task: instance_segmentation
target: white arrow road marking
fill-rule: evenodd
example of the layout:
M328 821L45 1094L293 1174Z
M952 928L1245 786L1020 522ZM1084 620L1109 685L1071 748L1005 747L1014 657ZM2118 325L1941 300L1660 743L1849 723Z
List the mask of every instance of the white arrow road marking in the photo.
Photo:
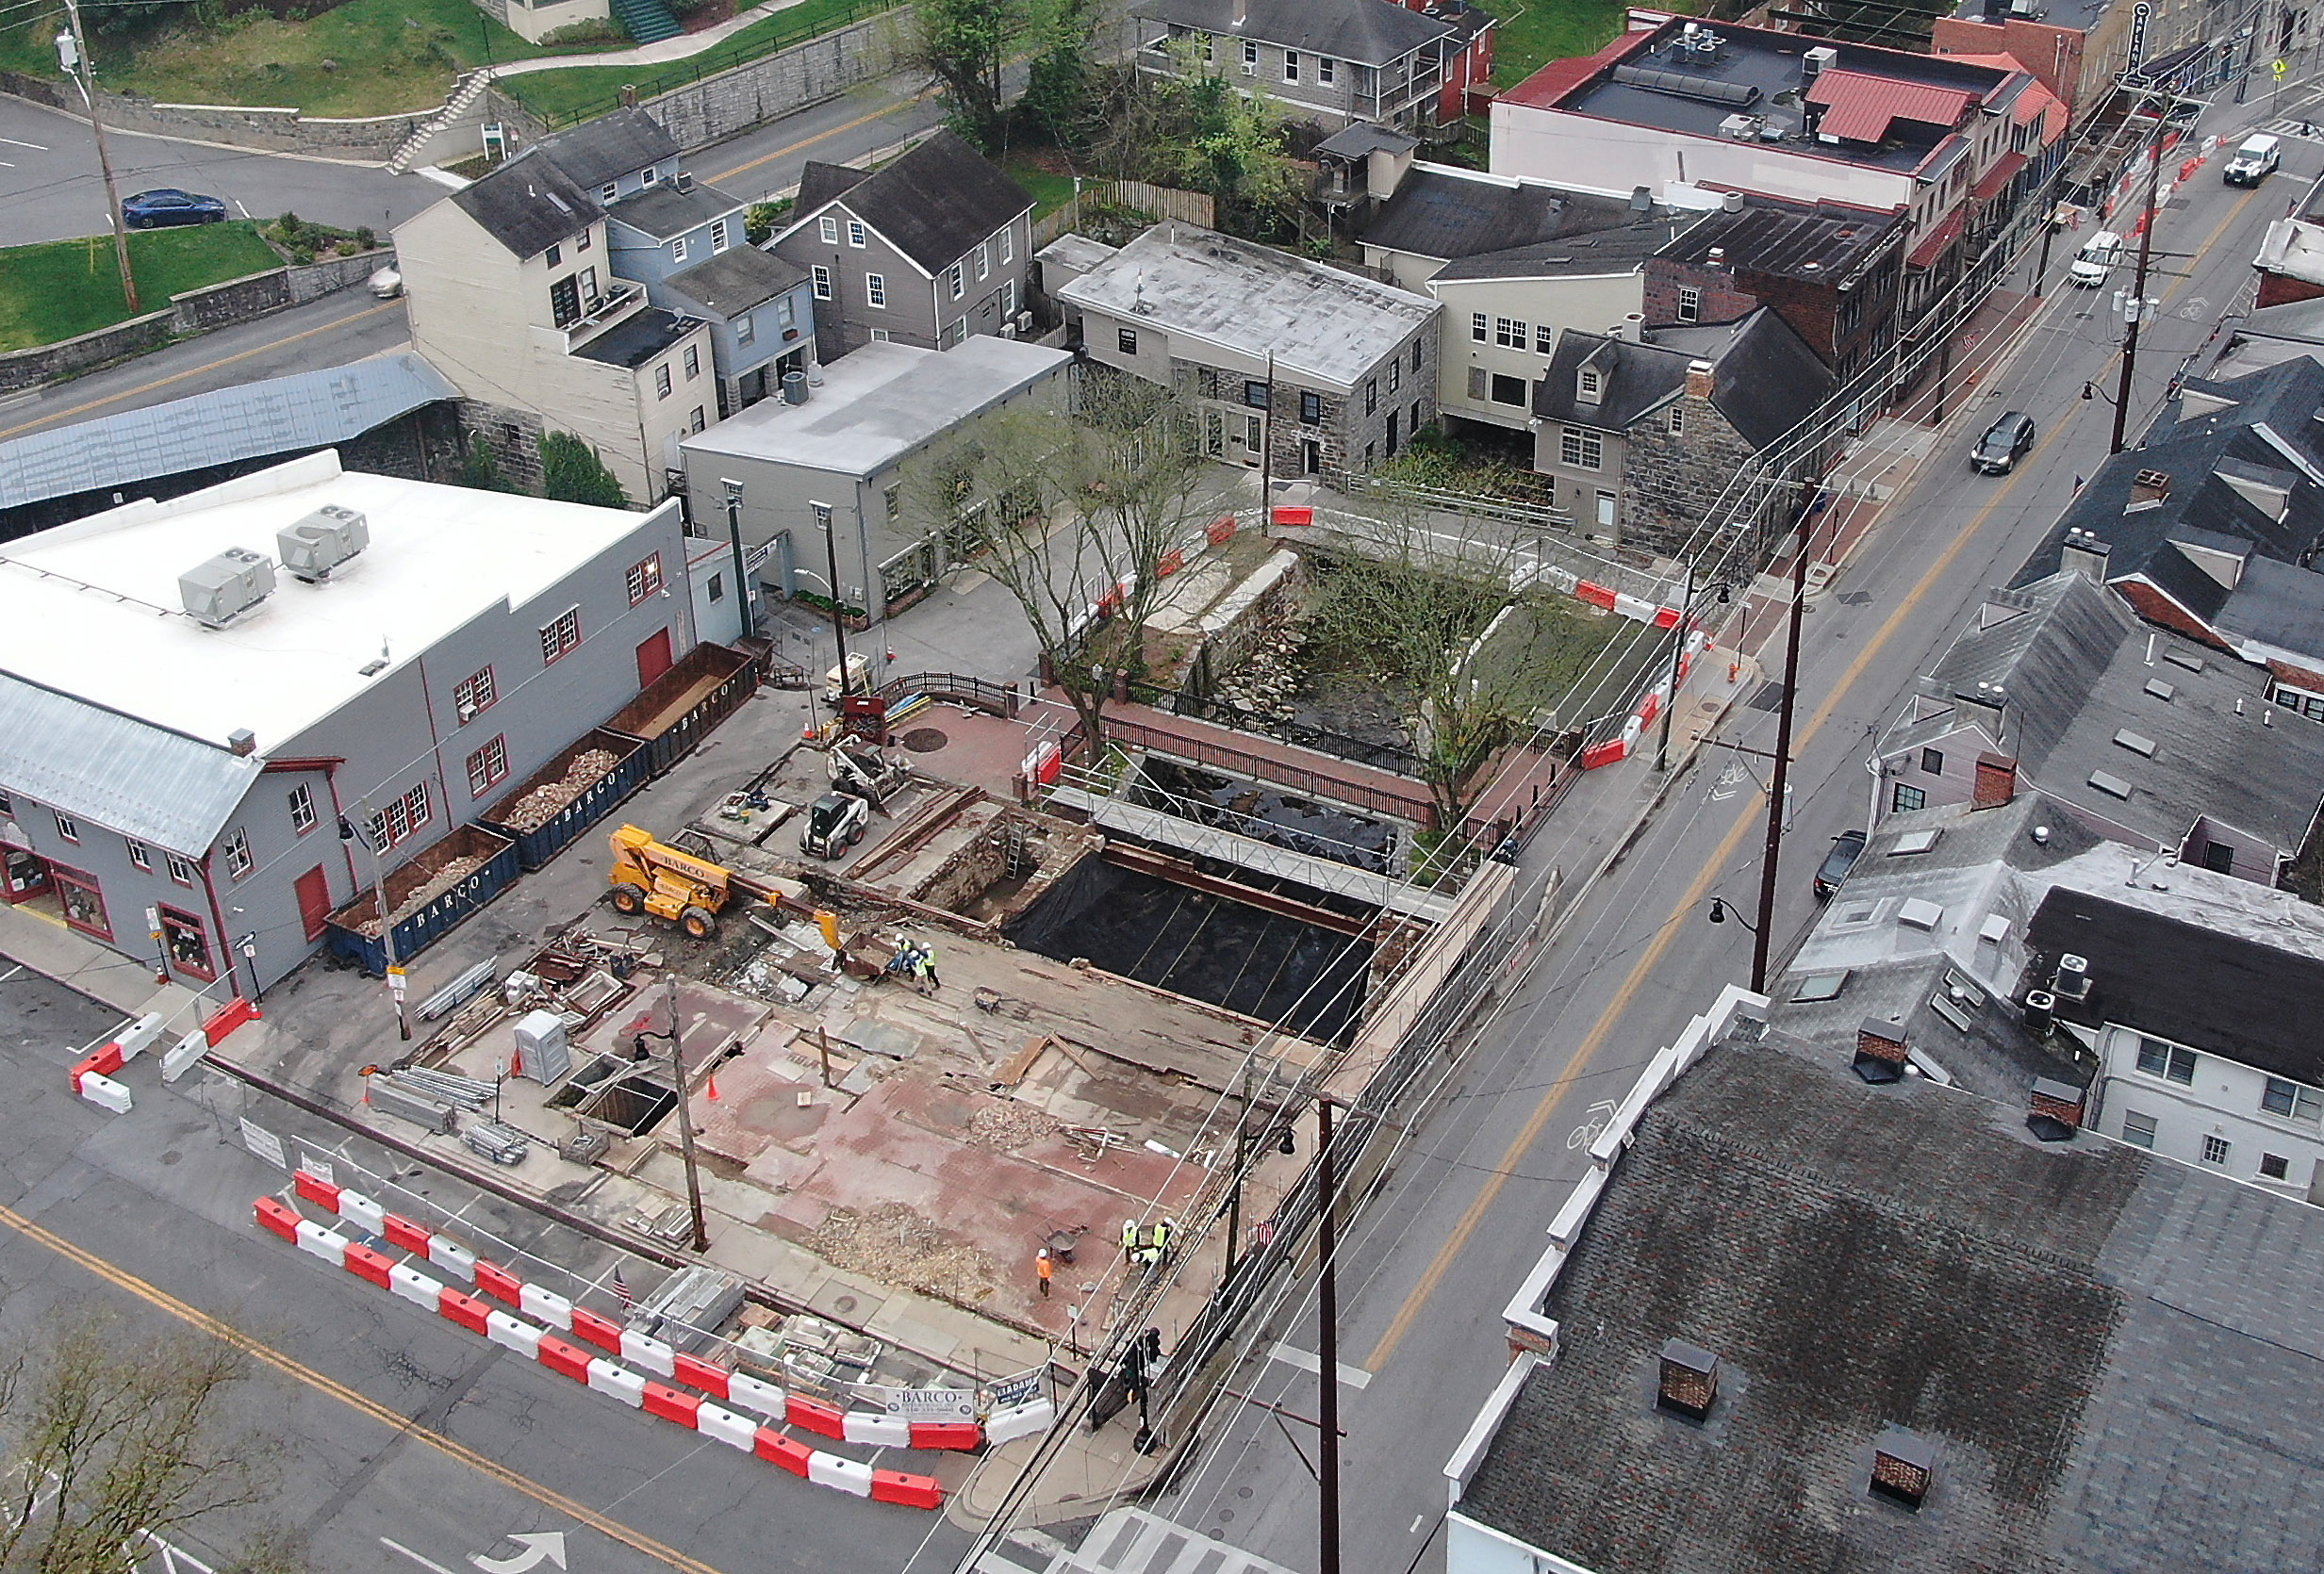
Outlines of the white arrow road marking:
M547 1560L561 1570L568 1566L564 1533L552 1532L526 1533L511 1533L505 1537L522 1549L517 1555L503 1560L489 1559L479 1553L469 1553L469 1561L486 1574L523 1574Z

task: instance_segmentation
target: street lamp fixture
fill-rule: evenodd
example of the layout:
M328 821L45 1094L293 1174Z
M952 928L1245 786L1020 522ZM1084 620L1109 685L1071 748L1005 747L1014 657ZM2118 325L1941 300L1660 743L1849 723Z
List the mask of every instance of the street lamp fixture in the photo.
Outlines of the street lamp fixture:
M1756 935L1759 931L1753 924L1741 918L1739 911L1734 910L1723 898L1713 896L1709 901L1708 921L1715 925L1724 924L1731 918L1747 931Z

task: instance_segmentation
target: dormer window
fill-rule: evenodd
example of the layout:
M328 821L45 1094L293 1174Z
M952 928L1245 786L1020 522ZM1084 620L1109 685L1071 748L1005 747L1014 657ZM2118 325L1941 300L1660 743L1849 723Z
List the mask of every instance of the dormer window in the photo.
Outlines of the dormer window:
M653 186L657 180L657 170L651 166L648 166L641 172L641 184L646 187Z
M618 183L608 183L601 189L601 201L606 204L610 204L616 201L618 195Z
M1597 403L1602 398L1602 374L1596 368L1585 367L1578 371L1577 397L1582 402Z

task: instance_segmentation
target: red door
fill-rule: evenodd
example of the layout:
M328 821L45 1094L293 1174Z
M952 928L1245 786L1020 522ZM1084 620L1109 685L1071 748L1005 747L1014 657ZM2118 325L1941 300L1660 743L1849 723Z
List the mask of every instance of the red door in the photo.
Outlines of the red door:
M670 669L673 664L669 630L666 627L636 647L635 654L640 688L648 687Z
M294 889L306 940L310 943L321 938L331 908L328 881L323 866L319 864L297 878Z

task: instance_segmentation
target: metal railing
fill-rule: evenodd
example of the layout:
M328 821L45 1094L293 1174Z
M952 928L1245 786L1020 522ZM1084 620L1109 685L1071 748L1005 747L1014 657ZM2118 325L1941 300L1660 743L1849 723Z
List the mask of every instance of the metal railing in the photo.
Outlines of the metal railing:
M1309 723L1261 716L1215 697L1200 697L1132 680L1127 688L1132 701L1164 712L1239 730L1275 738L1291 745L1406 777L1419 778L1421 761L1410 748L1401 744L1360 738Z
M1437 816L1435 799L1423 783L1413 779L1409 787L1389 785L1322 768L1310 767L1192 733L1108 714L1102 718L1107 744L1144 750L1285 788L1335 804L1366 810L1433 828Z

